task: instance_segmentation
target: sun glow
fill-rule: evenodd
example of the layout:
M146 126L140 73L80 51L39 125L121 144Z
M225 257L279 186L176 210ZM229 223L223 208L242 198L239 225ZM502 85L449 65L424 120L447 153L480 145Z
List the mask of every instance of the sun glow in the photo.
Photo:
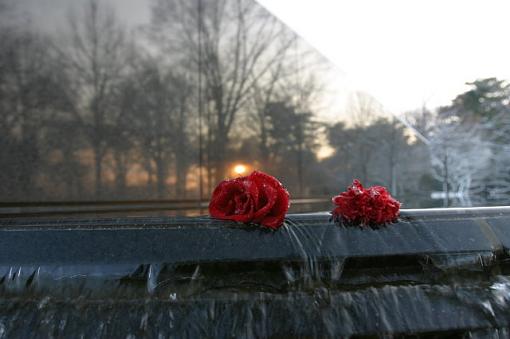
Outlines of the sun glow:
M233 168L233 173L234 173L239 176L240 176L246 173L247 171L247 166L242 164L236 164Z

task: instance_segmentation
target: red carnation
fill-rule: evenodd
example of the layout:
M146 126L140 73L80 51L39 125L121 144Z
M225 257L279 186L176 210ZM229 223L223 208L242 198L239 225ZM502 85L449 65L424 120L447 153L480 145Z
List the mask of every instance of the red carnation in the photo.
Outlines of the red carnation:
M258 223L269 228L276 229L282 225L287 211L289 207L289 193L276 178L262 172L255 171L248 176L223 181L217 186L213 192L209 206L209 212L212 217L220 219L237 221L246 223L251 222Z
M351 186L344 192L337 196L333 197L332 201L336 206L332 213L335 220L340 220L352 225L364 225L375 226L395 221L398 217L401 203L394 199L384 187L380 186L373 186L365 189L361 184L359 180L354 180Z

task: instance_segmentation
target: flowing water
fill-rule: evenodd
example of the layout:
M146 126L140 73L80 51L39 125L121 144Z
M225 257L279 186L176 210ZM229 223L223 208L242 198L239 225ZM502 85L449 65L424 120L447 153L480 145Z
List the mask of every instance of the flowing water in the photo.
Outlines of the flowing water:
M0 338L24 337L125 338L153 337L158 338L240 337L244 338L281 337L333 337L364 336L389 337L411 335L419 337L503 338L510 336L510 263L504 251L486 251L422 253L391 255L340 256L325 241L332 241L338 246L355 246L344 238L340 240L319 235L290 218L281 231L299 256L293 260L213 261L196 263L118 264L93 265L89 264L22 266L0 266ZM389 240L385 235L398 233L390 228L379 230L346 230L349 234L358 232L367 242L363 246L372 247ZM425 241L434 243L436 248L447 247L440 235L430 232Z

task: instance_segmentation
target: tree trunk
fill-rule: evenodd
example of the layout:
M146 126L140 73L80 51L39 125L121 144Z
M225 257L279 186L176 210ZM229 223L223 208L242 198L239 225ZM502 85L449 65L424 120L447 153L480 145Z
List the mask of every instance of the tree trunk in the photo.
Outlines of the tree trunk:
M176 187L175 191L177 199L184 199L186 196L186 190L187 168L188 168L187 164L180 162L178 158L176 160L176 164L175 168L176 172Z
M127 170L126 159L127 157L124 151L115 151L114 155L115 159L116 174L115 179L115 183L116 191L118 195L125 195Z
M297 162L297 175L298 179L299 197L303 197L303 189L304 185L303 180L303 173L304 169L303 162L303 148L301 142L298 147Z
M73 200L76 194L78 193L76 185L79 183L79 179L78 175L79 173L77 168L73 170L75 163L74 158L71 147L66 147L62 150L63 162L63 180L65 184L66 198L69 200Z
M263 167L267 169L267 167L269 163L269 153L268 140L267 129L263 120L261 120L261 128L260 143L259 147L260 157Z
M449 178L448 169L448 155L447 150L445 150L444 163L444 174L443 185L443 189L445 196L444 195L443 207L449 207L449 187L448 182Z
M214 165L215 173L215 184L212 186L216 186L220 182L226 178L227 169L226 158L226 154L228 142L227 136L224 134L219 134L215 144L215 167Z
M166 189L166 174L164 162L161 156L160 156L155 159L156 161L156 166L157 188L157 195L158 199L162 199L165 197Z
M96 199L100 199L101 198L103 194L102 179L102 157L100 147L97 143L94 147L94 151L95 171L95 195Z
M38 159L38 153L35 142L34 143L33 138L29 137L22 141L22 152L24 159L22 163L20 180L21 178L21 183L20 187L23 194L23 199L30 200L33 187L33 174L34 174Z
M147 173L147 191L149 199L154 197L153 194L153 171L151 159L149 157L145 157L145 161L146 165L145 166Z

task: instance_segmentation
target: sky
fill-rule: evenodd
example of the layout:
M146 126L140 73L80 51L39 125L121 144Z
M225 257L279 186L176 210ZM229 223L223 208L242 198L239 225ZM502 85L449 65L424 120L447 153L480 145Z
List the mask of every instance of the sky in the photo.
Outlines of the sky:
M64 26L65 28L68 13L73 10L76 11L86 4L89 0L11 0L22 12L26 12L34 21L36 25L51 32ZM116 18L127 26L134 26L148 23L150 19L150 1L146 0L100 0L115 10Z
M359 90L364 91L375 97L389 113L397 114L425 106L432 108L447 104L458 94L467 89L465 83L479 78L494 77L510 80L510 46L508 37L510 32L510 0L299 0L257 0L336 66L327 77L331 95L325 100L330 107L322 112L323 119L342 120L342 111L347 99L347 92ZM67 14L72 7L79 8L87 0L11 0L28 12L38 26L52 30L65 28ZM118 18L128 26L134 27L150 22L150 0L101 0L115 9Z
M465 83L479 78L494 77L510 80L510 0L301 0L257 0L265 7L284 22L338 67L347 79L341 79L337 87L344 87L347 82L352 89L369 92L391 113L396 114L426 106L430 108L448 104L455 96L467 89Z

